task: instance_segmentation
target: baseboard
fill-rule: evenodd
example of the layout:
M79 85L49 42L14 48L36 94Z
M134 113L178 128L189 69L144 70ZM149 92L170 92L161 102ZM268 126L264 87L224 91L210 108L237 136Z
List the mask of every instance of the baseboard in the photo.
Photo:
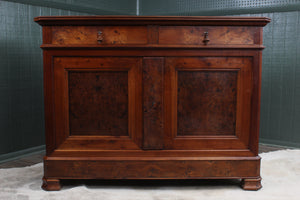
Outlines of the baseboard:
M300 143L296 143L284 141L273 140L269 139L262 139L261 137L260 142L260 144L264 144L272 146L276 146L281 147L293 149L296 148L300 148Z
M0 155L0 163L2 163L17 159L27 156L39 153L45 152L45 145L41 145L41 146L34 147L18 151L5 154Z

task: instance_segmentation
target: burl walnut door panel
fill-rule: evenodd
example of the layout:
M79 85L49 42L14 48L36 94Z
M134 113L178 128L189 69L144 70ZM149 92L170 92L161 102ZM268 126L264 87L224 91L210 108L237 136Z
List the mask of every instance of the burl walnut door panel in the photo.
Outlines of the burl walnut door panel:
M141 132L142 125L141 118L141 93L142 59L138 58L89 57L54 57L54 76L55 110L56 116L55 120L56 132L56 145L58 150L98 150L121 149L139 149L142 137Z
M167 149L199 149L203 150L208 149L248 149L250 127L252 79L252 57L184 57L182 58L165 58L165 145Z
M69 129L70 135L85 135L128 136L128 71L118 71L114 72L108 71L89 71L85 72L79 71L74 71L70 70L68 75L69 97ZM109 96L108 94L113 94Z

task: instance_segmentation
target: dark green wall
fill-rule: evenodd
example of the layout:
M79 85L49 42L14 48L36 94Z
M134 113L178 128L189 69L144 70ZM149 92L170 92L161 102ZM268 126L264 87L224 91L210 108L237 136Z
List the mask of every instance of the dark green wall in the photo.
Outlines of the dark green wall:
M41 15L77 15L82 13L77 13L63 10L34 6L16 3L0 1L0 60L0 150L0 154L4 154L42 145L44 144L43 82L42 52L39 47L42 43L41 34L42 34L40 26L33 22L33 17Z
M265 27L264 32L264 44L266 48L263 53L262 78L261 111L261 126L260 124L261 142L289 146L300 147L300 11L295 11L293 12L282 12L266 13L254 16L266 16L271 18L272 22Z
M59 9L77 12L82 12L87 13L91 15L132 15L136 14L136 0L7 0L7 1L26 4L28 5L32 5L42 7L46 7Z
M198 16L225 15L248 14L258 13L290 11L300 11L300 0L139 0L139 4L140 6L139 11L140 15L181 15L186 16L191 15Z
M131 14L136 12L136 0L127 1L117 0L110 1L88 0L83 1L75 0L49 0L45 1L39 0L15 0L13 1L0 1L0 101L0 161L25 152L17 152L25 149L27 153L41 149L43 149L44 139L44 118L43 95L43 79L42 56L42 50L38 47L42 44L41 31L41 27L32 21L35 16L49 15L82 15L91 14L95 15L114 14ZM93 7L88 14L84 12ZM65 10L69 8L76 11Z
M264 44L266 48L263 53L262 82L261 107L261 112L260 141L266 143L295 147L300 147L300 0L255 0L257 1L242 0L238 1L234 0L209 0L205 1L183 0L140 0L140 15L193 15L197 16L206 15L230 15L253 16L264 16L272 18L272 22L264 28Z

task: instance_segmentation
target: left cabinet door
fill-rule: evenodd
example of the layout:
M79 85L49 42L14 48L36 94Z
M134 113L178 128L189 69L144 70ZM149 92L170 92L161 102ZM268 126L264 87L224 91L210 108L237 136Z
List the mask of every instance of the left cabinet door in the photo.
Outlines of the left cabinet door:
M140 149L142 141L142 86L142 59L138 58L116 57L53 57L53 90L54 96L53 100L54 114L54 131L53 135L55 143L55 151L118 150L129 150Z

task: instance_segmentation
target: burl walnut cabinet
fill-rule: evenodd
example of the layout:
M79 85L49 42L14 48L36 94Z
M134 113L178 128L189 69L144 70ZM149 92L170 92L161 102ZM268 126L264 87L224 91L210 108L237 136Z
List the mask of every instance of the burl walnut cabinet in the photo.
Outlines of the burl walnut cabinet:
M261 64L262 56L262 29L271 19L263 17L145 17L123 16L64 16L60 17L38 17L34 20L43 27L44 81L46 132L46 155L44 159L44 168L43 189L48 190L60 190L60 179L241 179L243 188L247 190L257 190L261 188L260 161L258 150L260 108Z

